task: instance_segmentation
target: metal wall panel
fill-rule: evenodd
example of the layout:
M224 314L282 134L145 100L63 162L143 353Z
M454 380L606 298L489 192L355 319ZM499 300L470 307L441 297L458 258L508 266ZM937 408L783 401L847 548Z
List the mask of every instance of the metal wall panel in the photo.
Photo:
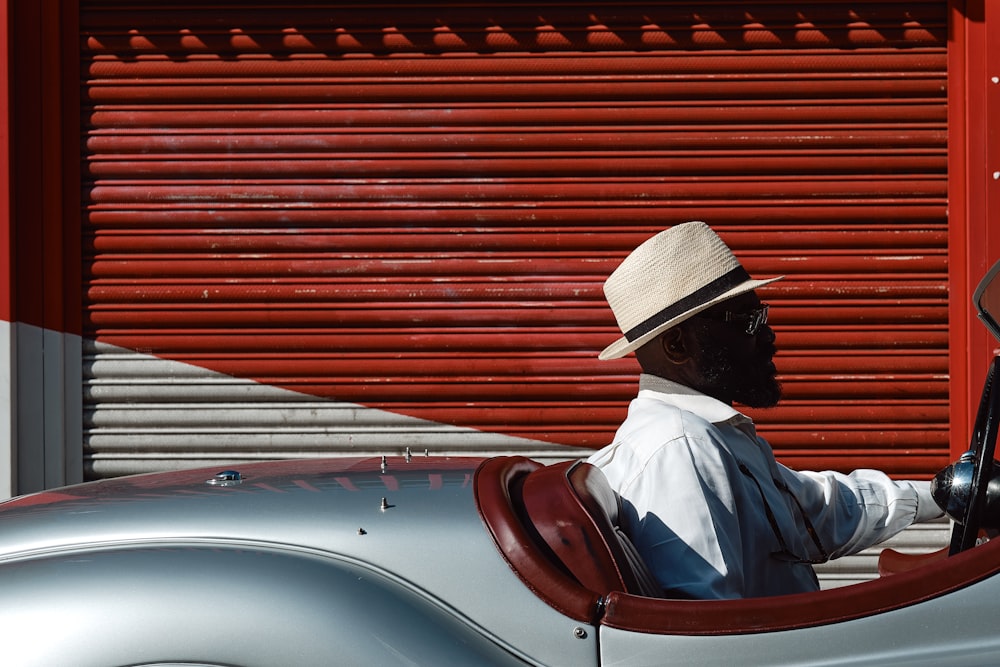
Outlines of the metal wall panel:
M883 549L890 548L898 552L913 555L927 554L942 549L949 548L952 525L949 520L942 519L931 522L914 524L889 540L850 556L838 558L815 567L822 589L831 589L872 580L878 577L878 560Z
M788 275L766 291L780 350L777 364L788 396L780 408L753 413L782 460L796 467L881 467L900 474L926 475L949 459L946 2L613 3L338 5L330 3L214 2L210 5L83 0L81 14L83 77L86 455L90 477L189 463L163 440L198 439L202 459L301 455L285 436L322 427L310 451L379 451L402 442L390 424L403 415L422 425L427 448L451 426L469 440L448 444L449 451L528 446L557 456L560 446L596 447L608 442L637 386L635 360L597 362L596 353L617 336L600 285L628 250L666 226L697 218L712 223L755 275ZM362 445L337 417L328 423L279 405L319 399L372 414ZM257 400L277 411L240 429L240 439L211 436ZM266 388L235 399L215 394L221 376ZM507 435L518 441L476 440L476 434Z

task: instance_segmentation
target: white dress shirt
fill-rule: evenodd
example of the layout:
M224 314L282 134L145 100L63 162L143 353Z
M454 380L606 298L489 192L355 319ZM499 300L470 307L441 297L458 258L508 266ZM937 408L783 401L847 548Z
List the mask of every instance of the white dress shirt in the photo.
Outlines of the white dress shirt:
M599 467L625 502L623 525L668 596L713 599L767 596L818 590L818 584L811 563L850 554L889 538L912 523L942 515L931 497L928 482L894 481L879 471L859 470L847 475L835 472L796 472L776 462L770 445L756 434L752 420L728 405L686 387L655 376L642 375L639 392L612 443L589 457L589 462Z

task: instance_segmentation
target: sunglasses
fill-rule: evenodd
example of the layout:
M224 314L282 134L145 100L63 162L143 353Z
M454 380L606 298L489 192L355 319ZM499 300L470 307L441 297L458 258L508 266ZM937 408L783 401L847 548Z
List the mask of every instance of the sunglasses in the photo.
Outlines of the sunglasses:
M718 315L707 315L701 312L700 316L705 318L720 321L741 323L744 327L745 334L752 336L756 334L763 325L767 323L768 318L769 304L763 303L758 307L746 313L737 313L730 311L726 311Z

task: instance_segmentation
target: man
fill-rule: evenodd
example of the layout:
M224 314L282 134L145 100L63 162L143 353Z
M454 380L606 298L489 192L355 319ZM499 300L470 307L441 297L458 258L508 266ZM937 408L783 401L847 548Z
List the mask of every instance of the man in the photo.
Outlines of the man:
M625 503L625 527L668 596L709 599L767 596L819 590L812 564L856 552L888 538L913 523L941 516L925 482L893 481L880 471L862 470L846 475L834 472L795 472L776 462L770 445L756 434L752 421L732 407L735 402L754 408L774 406L782 396L773 361L775 335L767 323L768 308L756 295L756 289L781 278L753 281L721 239L703 222L690 222L663 231L635 249L605 282L605 294L624 336L602 351L600 359L618 358L634 351L641 367L640 390L612 443L588 459L601 468Z

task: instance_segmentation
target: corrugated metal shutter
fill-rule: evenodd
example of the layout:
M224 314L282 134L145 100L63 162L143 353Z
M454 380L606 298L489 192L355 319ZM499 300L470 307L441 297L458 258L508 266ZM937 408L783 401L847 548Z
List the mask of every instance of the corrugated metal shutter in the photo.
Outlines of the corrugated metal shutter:
M883 549L889 548L901 553L913 555L924 554L948 547L950 543L951 522L945 519L939 519L931 522L915 524L888 540L854 555L836 559L815 567L822 589L830 589L865 582L878 577L878 560Z
M789 276L768 292L787 398L782 407L754 415L781 458L797 468L875 466L906 474L929 474L948 459L946 140L946 2L615 3L365 4L230 2L195 4L81 0L85 156L85 461L92 477L214 460L412 447L454 451L502 447L599 446L609 440L637 386L635 361L598 362L595 354L617 335L600 284L629 249L667 225L698 218L715 226L754 274ZM515 436L519 441L476 439L479 433Z

